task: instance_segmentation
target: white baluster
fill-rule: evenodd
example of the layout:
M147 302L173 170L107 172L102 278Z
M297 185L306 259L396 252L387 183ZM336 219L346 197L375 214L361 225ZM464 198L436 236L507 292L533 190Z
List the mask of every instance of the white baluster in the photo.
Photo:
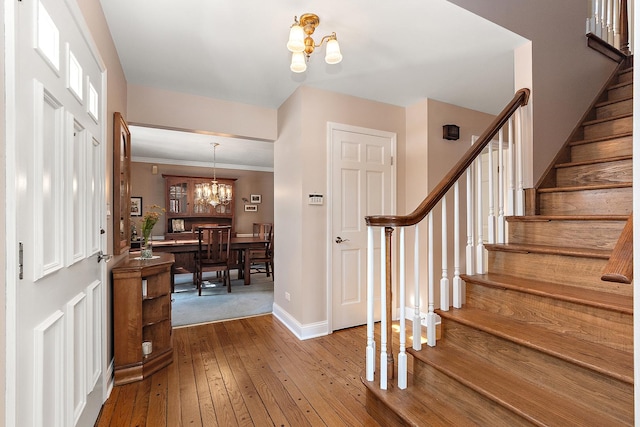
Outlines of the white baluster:
M446 196L441 199L441 209L442 213L441 224L441 256L442 276L440 282L440 309L444 311L448 311L450 306L449 295L450 294L448 272L448 247L447 224L447 215Z
M516 200L516 212L515 214L519 216L524 215L524 170L523 147L523 120L522 108L515 111L516 123L516 161L518 184Z
M515 176L514 153L515 142L514 125L513 120L510 118L508 122L509 136L508 155L507 153L508 167L508 184L509 188L508 191L507 210L506 215L515 215Z
M374 381L375 363L375 349L374 326L374 302L375 298L374 291L374 234L373 227L368 226L367 261L367 336L366 359L366 377L367 381Z
M482 160L481 156L478 156L475 161L476 165L476 215L477 227L476 231L477 235L476 246L476 274L484 274L484 252L483 229L483 212L482 205L483 201L482 180Z
M498 194L498 221L497 223L498 227L497 231L498 235L497 240L498 243L505 243L505 227L504 204L504 194L505 190L504 183L504 161L503 157L504 127L499 130L498 164L497 184Z
M406 287L406 281L405 236L405 227L400 227L399 243L400 261L399 270L399 304L400 315L399 324L399 343L398 366L398 389L406 389L407 385L407 357L405 349L406 345L406 328L405 309Z
M428 213L428 295L427 332L427 344L432 347L436 345L436 329L437 315L435 314L434 301L435 297L434 288L434 269L433 248L434 244L433 239L433 212Z
M494 204L495 198L494 189L495 179L493 155L494 155L493 142L492 140L488 145L488 193L488 214L487 241L490 243L495 243L495 215Z
M453 289L453 306L456 308L462 308L462 280L460 277L460 211L459 188L459 179L454 185L454 266Z
M386 249L385 228L381 227L381 247L380 251L381 259L381 271L380 275L381 281L381 294L380 298L381 312L380 332L381 338L380 369L380 388L386 391L388 374L387 369L387 320L388 322L386 306L387 304L386 295Z
M466 198L467 220L467 241L465 259L466 257L466 272L469 276L475 273L474 250L474 220L473 222L474 214L474 188L475 190L474 181L474 166L472 162L466 172ZM472 139L472 145L475 140L474 136Z
M413 350L421 350L422 346L420 304L420 263L419 224L415 224L414 258L414 295L415 293L413 324Z

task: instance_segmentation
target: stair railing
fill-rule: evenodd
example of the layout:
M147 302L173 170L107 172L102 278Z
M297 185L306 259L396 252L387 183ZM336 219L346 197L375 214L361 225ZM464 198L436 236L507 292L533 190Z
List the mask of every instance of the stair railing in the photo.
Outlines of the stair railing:
M505 242L505 216L524 214L524 191L522 187L522 130L525 115L519 113L528 102L530 92L527 88L518 90L513 98L463 156L414 211L408 215L370 216L365 217L368 229L367 266L367 322L366 379L373 382L376 369L376 344L374 335L375 291L375 234L378 227L380 247L379 274L380 304L380 365L379 376L381 389L387 389L387 381L394 378L394 359L392 351L392 273L394 261L398 267L399 285L399 326L398 387L403 390L407 385L406 327L405 321L406 267L405 229L413 228L414 295L412 345L416 351L422 348L422 323L420 287L420 240L418 224L427 217L428 224L428 278L426 326L428 346L436 346L436 324L440 320L435 311L434 243L433 234L434 221L433 212L439 204L442 211L442 275L440 281L440 310L450 310L449 296L452 290L454 307L460 308L464 299L460 260L462 249L466 242L466 270L467 274L484 273L486 261L485 243ZM453 290L450 289L448 269L448 218L446 197L451 190L454 203L452 219L453 229ZM487 151L489 162L498 159L497 174L493 163L489 169L490 179L488 197L483 196L482 161L480 155ZM461 236L460 188L466 187L466 236ZM398 258L392 257L392 233L399 227ZM482 206L485 199L490 199L488 210ZM461 178L466 172L466 186ZM483 238L486 220L487 232Z
M588 13L586 25L586 31L587 35L594 35L604 42L618 50L628 57L632 51L630 45L630 41L634 39L630 31L633 27L629 25L629 19L628 12L629 8L628 1L633 5L633 0L588 0Z

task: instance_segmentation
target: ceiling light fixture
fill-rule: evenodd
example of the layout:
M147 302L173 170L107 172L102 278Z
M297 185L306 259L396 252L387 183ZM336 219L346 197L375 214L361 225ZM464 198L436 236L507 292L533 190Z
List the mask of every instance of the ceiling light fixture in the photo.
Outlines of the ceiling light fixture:
M294 22L291 27L287 48L292 52L291 71L298 73L306 71L308 61L315 48L321 47L324 42L327 41L325 60L328 64L336 64L342 61L342 56L335 32L322 38L320 42L317 46L311 36L319 24L319 17L314 14L308 13L300 16L300 21L294 16Z
M219 143L212 143L214 155L213 156L213 180L209 183L200 183L195 185L195 204L199 206L212 205L215 209L219 204L228 205L232 199L232 189L231 185L218 183L216 176L216 147L220 145Z

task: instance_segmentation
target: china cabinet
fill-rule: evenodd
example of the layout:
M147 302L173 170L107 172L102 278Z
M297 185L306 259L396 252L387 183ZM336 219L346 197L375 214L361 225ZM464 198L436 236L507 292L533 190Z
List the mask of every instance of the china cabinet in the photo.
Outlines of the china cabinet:
M209 224L230 225L233 232L234 224L234 203L233 198L228 204L219 204L215 207L209 204L197 203L195 194L197 185L211 182L213 178L209 177L199 177L168 175L163 175L166 187L165 239L186 239L193 238L192 230L196 225ZM232 194L234 191L234 180L217 178L218 183L231 186Z

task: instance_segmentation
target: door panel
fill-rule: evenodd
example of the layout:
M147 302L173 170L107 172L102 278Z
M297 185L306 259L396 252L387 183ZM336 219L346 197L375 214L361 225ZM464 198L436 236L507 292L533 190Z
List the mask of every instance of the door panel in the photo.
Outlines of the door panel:
M38 0L18 2L11 18L15 20L15 100L7 100L7 110L15 109L15 138L6 142L15 151L16 179L15 202L7 206L15 220L16 239L23 247L24 275L9 285L7 304L15 305L15 319L8 323L16 328L7 334L15 339L15 381L8 385L14 403L7 410L14 413L15 425L64 426L94 423L103 401L101 377L102 372L105 266L96 260L96 253L106 246L100 230L105 229L104 206L104 171L105 103L103 97L105 70L88 37L82 32L87 28L75 0Z
M389 214L393 212L393 193L394 173L391 159L395 148L395 135L385 132L342 125L330 125L331 151L331 230L332 234L331 267L331 321L333 330L359 325L366 323L366 254L367 238L365 216L372 215ZM377 261L380 251L378 246L375 250ZM380 290L376 289L376 300L379 300ZM376 276L379 276L379 267L374 269Z

